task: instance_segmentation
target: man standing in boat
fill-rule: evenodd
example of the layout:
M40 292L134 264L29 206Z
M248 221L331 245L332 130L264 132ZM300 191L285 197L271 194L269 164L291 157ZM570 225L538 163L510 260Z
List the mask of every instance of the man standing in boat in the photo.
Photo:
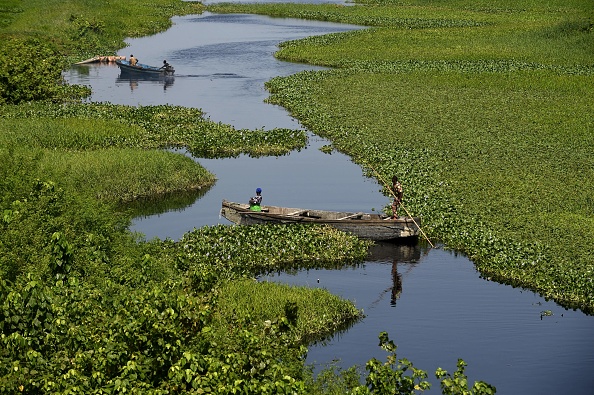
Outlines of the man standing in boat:
M129 60L129 64L132 66L136 66L137 64L137 60L132 53Z
M257 188L256 191L256 196L251 198L250 198L249 202L251 211L261 211L261 206L262 198L261 194L262 190L261 188Z
M398 217L398 209L401 203L403 196L403 189L401 184L398 180L397 176L393 176L392 181L392 191L394 198L394 200L392 204L392 219L397 219Z

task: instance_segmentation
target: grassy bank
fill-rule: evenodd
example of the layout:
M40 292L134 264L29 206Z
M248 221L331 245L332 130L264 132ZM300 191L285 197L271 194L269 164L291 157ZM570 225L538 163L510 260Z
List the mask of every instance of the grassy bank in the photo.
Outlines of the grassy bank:
M269 155L280 155L305 145L307 139L304 132L283 129L265 130L237 130L230 126L203 119L201 110L167 106L132 107L104 104L71 104L67 106L47 104L30 104L22 106L0 106L0 124L5 131L0 137L4 147L19 151L32 150L39 152L39 172L36 177L60 180L63 186L69 185L75 190L81 190L108 201L129 202L141 198L199 189L212 185L216 179L196 162L180 154L155 150L169 148L180 148L200 157L231 157L246 153L252 156Z
M487 4L465 1L415 2L371 2L366 6L228 5L213 5L208 9L219 12L252 12L287 17L298 17L374 26L366 30L303 39L282 44L276 56L282 59L331 66L337 70L315 73L307 72L271 81L268 85L273 94L271 102L285 106L313 132L331 139L336 147L369 169L370 175L388 180L397 173L405 184L405 204L411 212L422 215L430 236L470 256L484 275L506 283L530 288L569 307L594 312L593 251L590 241L594 235L591 191L594 166L590 153L594 143L592 76L594 72L594 7L581 1L553 1L539 2L492 1Z
M73 60L82 60L97 55L113 55L119 49L125 47L124 39L128 37L138 37L162 32L171 26L171 17L175 15L183 15L202 12L203 7L200 3L171 0L154 0L149 4L136 1L125 2L121 1L108 2L94 1L83 2L74 0L60 1L51 0L47 1L31 0L22 1L2 0L0 11L0 18L3 22L0 26L0 37L38 38L57 44L65 54Z

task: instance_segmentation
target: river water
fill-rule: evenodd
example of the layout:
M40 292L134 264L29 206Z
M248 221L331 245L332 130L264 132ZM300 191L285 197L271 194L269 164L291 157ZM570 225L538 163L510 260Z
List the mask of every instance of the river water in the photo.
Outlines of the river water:
M482 279L467 258L441 249L383 244L373 249L368 260L360 266L343 270L313 270L262 277L260 281L278 281L313 287L323 287L356 303L366 313L366 318L345 332L337 335L325 345L311 346L307 361L320 366L338 359L341 366L362 365L372 357L384 360L386 355L377 347L379 331L387 331L398 346L398 356L411 360L417 368L428 371L435 388L428 393L441 393L432 374L438 366L453 373L458 357L467 361L469 381L482 380L496 386L498 394L594 394L594 317L563 308L531 292ZM152 81L124 79L114 65L90 65L74 67L65 74L68 81L92 86L92 101L132 105L168 104L202 108L213 121L231 124L238 128L302 128L284 109L262 102L268 96L263 83L273 77L318 68L278 61L272 56L279 42L313 35L354 29L358 27L289 19L276 19L253 15L220 15L208 14L173 18L174 26L163 34L127 41L130 46L118 54L128 56L133 53L142 63L160 65L164 58L176 68L174 79ZM380 193L380 185L362 175L361 169L340 153L324 154L318 148L328 142L311 134L308 148L281 157L257 158L244 157L218 160L195 159L219 178L213 187L180 203L146 207L147 215L135 221L131 229L152 237L176 239L195 227L229 223L219 215L221 200L247 201L257 187L263 188L264 204L356 211L379 210L390 201Z

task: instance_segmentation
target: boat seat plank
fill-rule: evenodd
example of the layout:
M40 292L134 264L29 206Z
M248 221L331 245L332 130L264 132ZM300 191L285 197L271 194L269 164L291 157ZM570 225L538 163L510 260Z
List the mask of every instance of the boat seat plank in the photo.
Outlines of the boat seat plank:
M286 214L292 216L296 216L301 215L305 213L310 210L300 210L296 211Z
M351 218L360 217L364 215L363 211L358 213L353 214L340 218L337 219L340 220L349 219Z

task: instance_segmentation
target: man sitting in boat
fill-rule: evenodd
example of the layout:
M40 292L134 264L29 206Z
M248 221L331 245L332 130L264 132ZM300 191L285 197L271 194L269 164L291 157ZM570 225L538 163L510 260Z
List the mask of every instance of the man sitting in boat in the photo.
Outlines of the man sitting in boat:
M162 69L166 71L170 71L172 68L172 66L165 60L163 60L163 66L160 67L160 69Z
M132 53L129 60L129 64L132 66L136 66L138 61L137 60Z
M251 211L261 211L261 204L262 198L261 194L262 190L261 188L257 188L256 191L256 196L251 198L250 198L249 202Z

